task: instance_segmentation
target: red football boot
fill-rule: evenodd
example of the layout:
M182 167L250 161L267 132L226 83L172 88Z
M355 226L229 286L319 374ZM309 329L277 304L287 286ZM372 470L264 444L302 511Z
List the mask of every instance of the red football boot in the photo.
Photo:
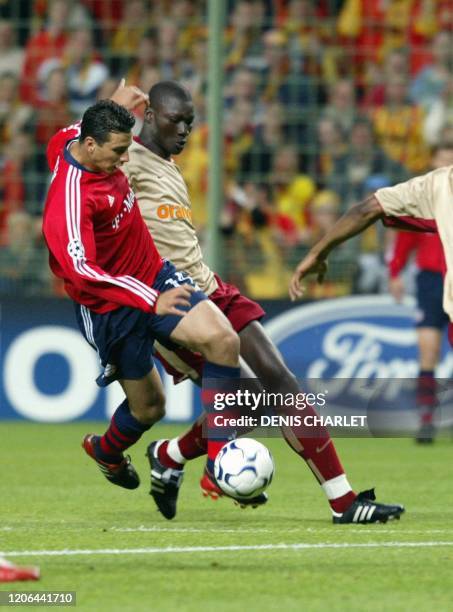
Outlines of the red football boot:
M23 581L38 580L40 577L40 571L38 567L18 567L0 558L0 583Z

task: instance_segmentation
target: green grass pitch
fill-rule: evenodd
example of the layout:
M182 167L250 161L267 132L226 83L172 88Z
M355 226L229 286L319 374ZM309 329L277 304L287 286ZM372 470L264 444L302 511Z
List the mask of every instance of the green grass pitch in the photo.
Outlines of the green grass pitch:
M453 610L453 548L452 471L453 441L447 437L430 446L417 446L411 439L337 440L337 446L355 490L376 486L378 500L402 502L407 510L401 521L382 525L358 526L333 526L325 498L304 463L279 439L262 440L274 453L277 469L266 508L241 510L228 500L204 500L197 483L204 463L200 458L188 466L175 520L167 521L157 513L150 495L147 464L144 455L146 443L157 437L169 437L181 431L181 427L159 426L131 449L132 460L142 477L142 487L131 492L110 485L79 446L85 432L103 430L105 425L88 423L49 425L1 422L0 549L15 563L40 565L42 578L38 583L1 584L1 590L76 590L78 611L222 611L226 610L345 611ZM48 551L63 551L67 554L50 555Z

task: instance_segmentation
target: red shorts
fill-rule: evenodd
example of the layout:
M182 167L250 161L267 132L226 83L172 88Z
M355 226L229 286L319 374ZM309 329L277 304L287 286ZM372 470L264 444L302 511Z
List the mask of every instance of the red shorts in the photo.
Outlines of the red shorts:
M223 282L218 275L214 275L219 287L208 297L224 314L230 322L234 330L238 333L253 321L262 319L266 313L259 304L242 295L236 286ZM161 362L168 374L173 376L175 384L187 378L195 380L201 377L204 360L200 354L192 352L182 347L171 351L156 342L156 351L155 355Z

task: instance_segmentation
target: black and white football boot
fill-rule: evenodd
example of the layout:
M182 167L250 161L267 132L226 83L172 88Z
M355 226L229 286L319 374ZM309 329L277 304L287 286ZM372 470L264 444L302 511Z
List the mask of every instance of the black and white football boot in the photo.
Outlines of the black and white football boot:
M150 494L153 498L156 504L158 509L165 518L169 520L173 519L176 514L177 499L184 475L184 471L177 469L165 467L158 458L158 448L165 440L156 440L149 444L147 448L146 455L149 461L151 470L151 487Z
M346 511L342 513L333 513L333 524L358 524L385 523L389 520L400 519L400 517L405 511L404 507L398 504L384 504L376 502L374 488L359 493L356 499Z

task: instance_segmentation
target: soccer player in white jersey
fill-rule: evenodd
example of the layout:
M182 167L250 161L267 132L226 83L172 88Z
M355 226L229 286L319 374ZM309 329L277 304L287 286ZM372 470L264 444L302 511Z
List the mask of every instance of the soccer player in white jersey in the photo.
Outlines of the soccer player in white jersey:
M151 88L142 130L129 149L129 160L123 167L136 194L143 217L161 255L171 260L177 268L188 272L197 284L223 312L240 338L240 353L249 368L268 392L297 394L301 391L295 378L285 365L278 351L266 334L259 320L266 314L258 304L241 295L237 288L225 282L204 263L195 228L192 223L190 198L183 178L173 158L184 149L194 121L194 109L190 93L178 83L171 81L161 81ZM398 518L403 511L401 506L376 503L373 489L357 495L353 492L329 434L325 428L319 427L316 431L290 428L281 429L286 441L297 454L306 461L327 497L335 523L355 523L384 522L391 518ZM187 432L175 439L154 441L147 449L152 471L152 494L161 512L171 503L176 511L177 489L170 484L163 486L162 479L154 483L153 474L175 472L175 478L182 472L185 462L206 453L208 457L206 469L201 481L202 490L213 498L222 494L215 482L212 471L214 458L225 441L203 440L202 417ZM200 372L199 363L189 351L171 351L158 347L161 361L171 374L186 374L197 380ZM264 503L267 498L263 493L257 503Z

